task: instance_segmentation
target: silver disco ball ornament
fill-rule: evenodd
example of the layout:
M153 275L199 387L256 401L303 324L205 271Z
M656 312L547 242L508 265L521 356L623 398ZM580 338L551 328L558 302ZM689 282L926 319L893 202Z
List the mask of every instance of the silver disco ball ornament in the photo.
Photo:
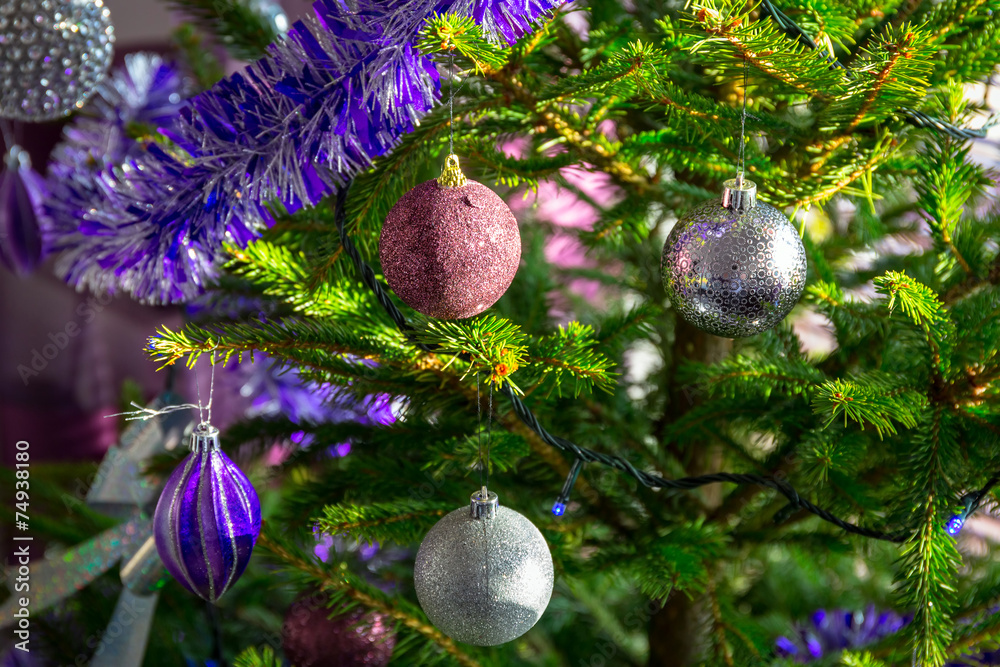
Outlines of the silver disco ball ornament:
M717 336L736 338L752 336L773 327L785 317L798 301L805 286L807 271L805 250L799 234L787 217L773 207L756 199L756 184L739 178L726 182L722 201L709 201L697 207L678 221L666 240L661 259L661 270L664 287L673 306L688 323Z
M536 527L518 512L498 505L497 494L488 493L483 501L481 491L472 495L471 507L458 509L445 516L428 532L417 553L414 572L415 589L421 606L434 625L453 640L479 646L492 646L512 641L532 628L546 608L551 596L554 575L552 559L546 542Z
M35 122L57 119L81 108L106 75L112 61L114 34L109 11L102 0L8 0L0 3L0 117Z

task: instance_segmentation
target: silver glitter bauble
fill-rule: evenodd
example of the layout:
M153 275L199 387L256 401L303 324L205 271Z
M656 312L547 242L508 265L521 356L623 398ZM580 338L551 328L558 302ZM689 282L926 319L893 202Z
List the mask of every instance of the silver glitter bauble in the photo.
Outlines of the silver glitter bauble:
M461 508L445 516L426 535L416 556L414 579L417 596L424 611L436 627L454 640L478 646L493 646L511 641L527 632L537 621L548 605L552 590L554 574L551 556L546 542L536 527L518 512L498 505L496 493L488 493L488 501L482 501L479 492L473 494L471 508Z
M8 0L0 3L0 117L36 122L56 119L82 107L103 79L112 63L114 34L109 11L102 0Z
M661 269L664 287L673 306L687 322L711 334L734 338L752 336L773 327L784 318L797 302L805 286L807 270L805 250L799 234L787 217L770 205L756 201L756 186L752 181L727 181L722 201L709 201L697 207L678 221L667 238L662 254Z

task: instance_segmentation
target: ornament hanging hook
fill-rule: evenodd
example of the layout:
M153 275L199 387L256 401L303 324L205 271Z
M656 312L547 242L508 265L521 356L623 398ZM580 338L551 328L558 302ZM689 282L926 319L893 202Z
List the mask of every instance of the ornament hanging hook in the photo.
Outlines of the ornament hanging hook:
M105 415L105 418L124 416L126 421L146 420L179 411L192 409L199 411L199 421L198 428L215 429L211 425L211 412L214 395L215 373L215 352L218 348L218 342L209 353L211 365L209 399L207 405L201 402L200 386L196 372L195 377L196 390L198 397L198 404L190 403L165 406L159 409L155 409L140 405L134 401L129 404L137 410ZM168 377L169 385L173 386L173 377Z
M727 208L738 211L748 210L756 207L756 183L745 178L746 121L747 117L748 58L744 55L743 60L743 74L742 97L741 127L735 178L724 182L723 186L722 205Z
M745 177L745 159L746 129L748 88L748 60L745 54L743 60L742 104L741 121L741 130L737 166L736 180L738 188L741 188Z
M478 453L480 473L480 485L479 498L485 502L490 498L488 489L490 469L489 469L492 426L493 398L493 386L490 382L487 419L486 447L484 456L482 432L482 406L479 376L478 371L476 377Z
M458 157L454 152L455 119L454 104L456 93L454 77L455 57L455 52L453 48L450 53L448 70L450 79L448 100L449 110L449 150L441 176L437 180L439 187L446 188L463 187L468 182L459 165Z
M454 49L450 51L449 68L449 152L449 156L454 155L454 109L455 87L454 77L455 55Z
M482 408L480 386L480 375L477 371L476 376L477 406L477 428L480 483L481 488L480 497L484 500L488 497L487 484L485 477L485 461L483 456L482 437Z

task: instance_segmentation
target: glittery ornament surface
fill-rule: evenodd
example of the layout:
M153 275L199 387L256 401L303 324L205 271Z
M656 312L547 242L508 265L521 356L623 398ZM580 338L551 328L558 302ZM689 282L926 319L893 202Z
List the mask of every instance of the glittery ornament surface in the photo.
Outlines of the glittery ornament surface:
M547 607L552 591L554 574L551 556L546 542L536 527L526 518L514 510L499 505L493 517L474 519L466 506L443 517L426 535L415 559L414 580L417 596L424 611L436 627L457 641L480 646L493 646L511 641L527 632L537 621Z
M802 242L794 226L780 211L761 201L748 210L738 211L725 208L716 199L700 205L679 220L668 237L663 250L661 268L664 286L674 308L692 325L715 335L735 338L751 336L773 327L784 318L797 302L804 288L806 279L806 257Z
M219 447L217 430L211 427L199 428L192 437L192 452L178 467L167 481L156 508L153 522L157 551L171 575L188 590L209 601L220 598L241 575L247 565L260 530L261 519L259 500L249 480Z
M516 220L505 202L486 186L471 180L461 187L443 188L433 179L418 185L403 196L388 214L381 233L379 251L384 275L391 288L407 304L422 313L440 319L458 319L471 317L487 309L500 298L512 282L519 263L521 246Z
M356 608L344 613L328 608L328 598L323 593L307 593L299 596L288 611L282 627L282 647L290 662L297 667L383 667L389 663L396 643L396 635L391 619L377 612Z
M101 0L10 0L0 3L0 117L36 122L56 119L82 107L106 74L112 61L114 34L109 10Z

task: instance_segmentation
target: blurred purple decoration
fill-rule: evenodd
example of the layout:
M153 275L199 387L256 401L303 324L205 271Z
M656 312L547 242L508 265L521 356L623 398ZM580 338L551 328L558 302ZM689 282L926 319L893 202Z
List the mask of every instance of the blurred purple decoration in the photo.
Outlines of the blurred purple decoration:
M0 654L0 667L50 667L51 663L40 655L40 652L36 651L34 653L22 651L12 646L5 654Z
M268 55L192 99L164 134L186 155L182 159L156 147L102 175L102 198L84 216L88 236L102 236L89 253L76 253L65 270L72 283L104 289L122 289L145 303L169 303L187 300L201 292L221 261L224 241L244 246L274 220L264 202L280 202L289 213L314 204L392 148L434 104L438 96L438 72L432 60L417 53L414 45L426 16L447 11L477 17L492 40L512 42L558 3L552 0L403 0L399 2L316 0L312 14L295 23L285 38L269 46Z
M105 79L88 105L86 114L79 115L63 132L63 140L53 152L48 169L48 182L52 195L47 206L52 223L46 239L53 251L61 253L56 262L56 272L74 287L99 292L114 292L133 279L128 269L128 262L118 263L118 244L127 244L127 238L113 240L108 237L121 231L107 226L107 216L101 213L107 208L111 182L124 189L133 175L129 168L118 168L127 160L145 154L145 147L133 138L135 132L151 133L175 119L191 87L175 67L156 54L136 53L125 56L125 65Z
M157 551L172 576L188 590L209 601L218 600L241 575L248 563L261 527L260 505L256 492L246 476L219 447L218 430L203 423L192 435L192 453L181 463L168 480L156 508L153 522Z
M796 634L790 638L782 636L776 640L776 651L779 656L792 658L799 663L808 663L844 650L860 648L898 631L910 621L910 617L904 617L892 611L878 611L871 605L863 612L853 612L845 610L818 610L812 614L811 623L796 623Z
M316 558L323 562L327 561L334 546L334 537L328 533L323 533L319 530L318 526L314 526L313 533L317 543L313 551Z
M298 369L285 367L265 354L255 353L253 362L245 358L242 364L234 361L227 367L239 384L239 394L252 401L245 416L267 418L283 415L296 424L314 424L352 422L368 425L388 425L395 421L392 405L392 397L386 394L371 395L359 400L352 396L340 393L335 385L318 383L302 377ZM309 444L303 431L291 438L304 446ZM349 452L349 444L346 451L337 454L342 456Z
M11 271L19 275L26 275L34 271L42 259L44 247L42 231L45 225L44 204L47 194L44 180L32 169L29 155L17 145L13 145L6 156L4 172L0 176L0 261Z
M776 640L776 654L780 657L790 658L801 664L814 662L845 650L861 649L899 631L913 619L910 615L902 616L892 611L880 611L870 604L863 613L844 610L816 610L808 623L796 623L796 632L791 638L782 636ZM947 663L946 667L964 667L992 665L1000 665L1000 650L965 656L957 661Z
M388 615L355 607L348 610L343 604L330 605L329 597L325 593L307 591L296 598L286 615L282 629L282 647L290 663L302 667L383 667L389 663L397 640L394 621Z

